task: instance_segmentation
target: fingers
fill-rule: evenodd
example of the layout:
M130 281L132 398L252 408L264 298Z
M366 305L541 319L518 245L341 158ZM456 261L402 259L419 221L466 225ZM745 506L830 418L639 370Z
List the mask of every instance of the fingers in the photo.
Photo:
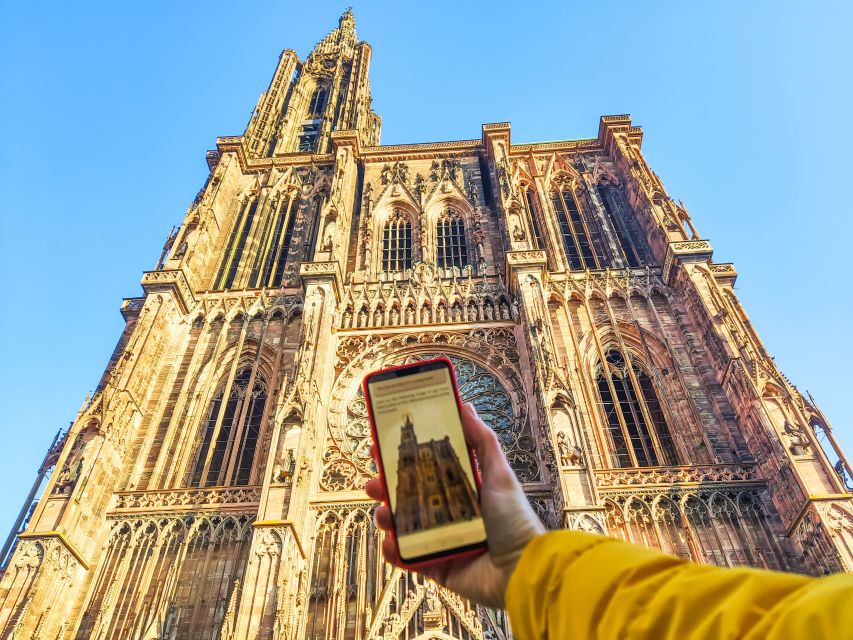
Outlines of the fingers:
M386 531L390 531L393 525L390 510L386 505L380 505L375 508L374 516L377 526Z
M397 546L393 536L391 535L386 535L383 540L382 545L383 556L391 564L399 566L399 556Z
M379 502L385 502L385 489L384 482L378 478L374 478L367 481L365 485L365 491L369 497Z

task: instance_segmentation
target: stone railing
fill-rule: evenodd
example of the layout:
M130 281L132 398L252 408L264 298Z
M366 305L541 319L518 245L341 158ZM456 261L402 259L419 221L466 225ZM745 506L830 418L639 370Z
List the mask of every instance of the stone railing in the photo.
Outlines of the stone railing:
M252 511L257 507L261 491L261 486L186 488L181 489L119 492L115 494L115 502L113 513L136 513L189 511L232 511L245 512Z
M706 485L715 483L752 482L761 480L751 465L733 464L723 465L709 465L689 466L594 470L596 485L600 488L618 488L634 486Z

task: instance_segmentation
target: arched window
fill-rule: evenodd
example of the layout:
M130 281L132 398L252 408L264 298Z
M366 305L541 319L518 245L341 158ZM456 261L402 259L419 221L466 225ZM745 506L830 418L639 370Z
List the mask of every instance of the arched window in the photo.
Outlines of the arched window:
M224 385L215 395L211 405L190 481L191 486L245 485L249 483L258 438L267 397L267 391L264 379L260 374L255 375L250 393L249 387L252 377L252 368L246 367L239 371L230 387ZM228 388L228 399L223 398Z
M217 275L214 289L228 289L232 287L235 279L247 238L252 227L254 218L258 203L257 198L253 198L244 204L234 224L224 258Z
M613 209L609 200L610 194L612 188L600 183L596 189L605 211L607 219L615 233L622 249L627 266L634 268L640 266L640 261L638 257L638 253L631 238L630 234L626 228L623 220L617 216Z
M741 521L740 514L734 504L727 498L719 494L711 497L709 504L711 515L717 530L717 537L720 543L728 563L737 566L756 566L756 562L750 549L751 543L746 536Z
M325 192L320 192L311 199L310 215L304 216L310 225L310 230L304 244L302 256L302 260L313 260L315 247L321 223L321 210L325 196Z
M758 566L773 570L785 570L789 567L778 545L765 511L758 498L747 493L743 493L738 496L738 508L741 515L744 528L747 532L750 546L757 556Z
M293 196L285 197L277 212L272 232L269 236L262 239L259 255L263 269L251 285L254 287L278 286L286 263L289 246L292 235L295 218L297 197Z
M539 221L538 210L536 204L536 197L533 188L527 188L525 191L525 199L532 228L534 234L535 248L542 250L546 249L544 237Z
M437 221L437 262L438 266L445 269L455 267L461 269L468 265L468 255L464 225L461 214L452 208L448 208Z
M637 498L633 498L626 507L625 512L625 522L631 541L638 544L651 548L659 549L661 546L649 506Z
M327 87L323 86L319 86L315 88L309 101L308 118L318 118L322 116L326 101L327 93Z
M397 272L412 269L412 241L411 224L406 216L400 210L395 210L385 225L383 237L382 272Z
M338 521L332 514L328 514L320 526L315 538L308 598L306 633L306 638L325 638L327 625L331 616L327 615L327 609L334 585L333 580L335 567L333 563L336 538L335 533L340 525Z
M673 465L679 463L674 444L652 382L647 373L633 362L629 369L621 352L610 350L605 356L606 363L598 369L597 384L616 463L618 467Z
M604 269L607 265L605 257L597 252L593 237L598 234L598 230L587 222L581 212L572 189L568 183L564 183L560 188L555 188L552 192L552 198L557 217L563 243L570 269L574 270L591 269Z
M690 548L688 538L685 532L685 526L678 506L671 500L665 497L658 500L654 507L654 517L660 533L661 545L662 550L671 555L685 559L691 559Z
M707 506L704 501L695 496L691 496L684 502L683 510L693 535L695 543L699 561L720 566L731 566L718 535Z

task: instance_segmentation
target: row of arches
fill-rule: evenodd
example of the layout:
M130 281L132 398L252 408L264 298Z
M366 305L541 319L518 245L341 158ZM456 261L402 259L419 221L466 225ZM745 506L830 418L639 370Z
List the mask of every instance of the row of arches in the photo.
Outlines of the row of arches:
M489 296L478 297L441 299L433 305L430 301L425 301L417 308L415 302L410 301L404 306L397 302L387 305L381 302L363 302L359 308L350 303L344 308L339 317L339 326L343 328L367 328L387 326L398 326L436 324L451 322L473 322L503 320L512 320L517 313L507 296L500 296L496 298Z
M391 567L382 559L381 546L383 534L376 527L367 509L357 508L322 512L318 517L314 536L304 638L340 638L347 640L369 637L393 637L408 640L420 637L426 629L426 616L440 614L443 605L437 594L437 588L417 574ZM447 610L446 629L450 637L468 640L473 638L469 620L462 621L454 612ZM467 619L474 612L473 605L460 602Z
M153 630L158 630L158 637L190 637L206 640L218 637L235 582L243 578L252 535L251 518L247 516L187 516L183 518L143 519L117 522L106 546L77 634L78 638L103 637L144 637Z
M610 534L627 541L662 550L671 555L700 562L722 566L750 566L778 570L789 570L789 565L774 533L766 511L757 493L753 491L692 493L680 496L637 496L605 501L605 521Z

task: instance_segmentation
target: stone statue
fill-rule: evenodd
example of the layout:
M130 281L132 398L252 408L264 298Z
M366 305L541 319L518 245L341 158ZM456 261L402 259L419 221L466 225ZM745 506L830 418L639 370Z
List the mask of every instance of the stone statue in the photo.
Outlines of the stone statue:
M80 476L84 459L81 455L80 457L65 464L60 472L53 490L53 494L58 495L70 495Z
M380 326L383 324L382 319L382 315L381 310L377 308L374 314L374 326Z
M557 444L561 465L566 466L579 466L583 464L582 454L582 450L576 445L570 442L566 435L562 430L557 433Z
M406 309L406 324L409 325L414 324L414 309L410 306L409 305Z
M569 464L569 444L566 437L564 432L561 431L557 433L557 445L561 463L564 466Z
M469 175L469 198L472 204L476 208L478 205L478 190L475 178L472 171Z
M476 305L470 304L468 306L468 319L471 323L477 320L477 310L475 306Z
M523 231L520 226L516 224L513 229L513 238L516 242L520 242L524 241L526 237Z
M494 319L494 308L493 304L489 302L484 306L485 312L485 319L490 321Z
M786 421L783 428L785 433L789 440L789 450L795 455L804 455L810 444L803 428L794 426L790 422Z
M427 608L427 613L437 613L441 611L442 605L438 594L436 585L431 580L427 584L426 594Z
M353 315L351 310L348 306L344 313L343 318L342 325L346 328L352 328L352 321Z
M479 229L479 223L478 227L474 234L475 243L477 248L478 256L484 256L484 247L485 235L483 231Z
M397 309L397 307L393 307L391 311L390 320L390 324L393 325L398 325L399 323L399 313Z
M834 469L846 488L850 489L850 484L846 466L845 465L843 460L839 459L834 465Z
M357 325L361 328L365 327L367 323L367 314L366 309L362 308L358 315Z
M501 319L506 320L511 319L510 311L509 307L506 302L502 300L499 306L500 311Z
M363 192L362 203L362 207L363 215L365 219L369 219L371 215L372 211L372 206L373 202L372 197L373 187L371 183L367 183L367 184Z
M513 298L511 305L511 311L512 319L517 322L520 318L520 310L519 305L517 299Z

